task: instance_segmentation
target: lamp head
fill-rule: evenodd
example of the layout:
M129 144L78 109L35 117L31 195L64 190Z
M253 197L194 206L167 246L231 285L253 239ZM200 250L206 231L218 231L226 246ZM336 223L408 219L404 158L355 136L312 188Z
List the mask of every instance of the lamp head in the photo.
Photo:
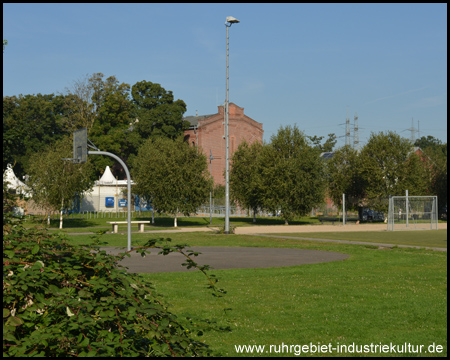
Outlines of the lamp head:
M226 23L229 23L230 25L234 23L238 23L241 22L237 19L233 17L230 16L226 18Z

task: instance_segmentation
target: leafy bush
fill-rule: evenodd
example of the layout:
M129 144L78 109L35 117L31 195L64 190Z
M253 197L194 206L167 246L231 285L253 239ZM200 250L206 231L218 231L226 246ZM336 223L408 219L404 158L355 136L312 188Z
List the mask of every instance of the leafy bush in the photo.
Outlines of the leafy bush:
M62 235L51 235L37 228L24 229L4 205L3 227L3 356L201 356L210 355L207 346L195 340L187 333L174 315L167 311L167 306L159 300L152 287L137 275L128 273L117 263L123 256L113 256L99 250L97 241L94 247L87 248L70 245ZM4 200L5 206L11 203Z

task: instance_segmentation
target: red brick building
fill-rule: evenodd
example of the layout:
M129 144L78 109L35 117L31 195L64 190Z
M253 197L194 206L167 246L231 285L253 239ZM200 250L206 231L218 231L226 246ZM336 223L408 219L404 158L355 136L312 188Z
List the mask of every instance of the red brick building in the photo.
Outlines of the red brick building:
M218 106L218 113L210 115L192 116L185 117L184 119L190 122L190 129L185 131L185 139L190 144L200 147L209 160L211 150L214 159L211 163L211 173L214 180L215 184L225 185L225 153L226 149L225 138L225 118L224 105ZM257 141L262 142L263 138L263 132L262 123L259 123L244 114L244 108L238 106L233 103L229 103L229 153L230 161L233 154L237 149L240 143L245 140L249 144Z

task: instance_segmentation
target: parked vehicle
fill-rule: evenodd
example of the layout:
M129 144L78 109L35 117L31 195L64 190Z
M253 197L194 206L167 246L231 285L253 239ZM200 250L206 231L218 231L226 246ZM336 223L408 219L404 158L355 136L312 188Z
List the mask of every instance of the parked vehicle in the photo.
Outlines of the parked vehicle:
M362 213L362 220L364 221L383 220L384 220L385 217L383 212L379 212L371 209L364 209Z

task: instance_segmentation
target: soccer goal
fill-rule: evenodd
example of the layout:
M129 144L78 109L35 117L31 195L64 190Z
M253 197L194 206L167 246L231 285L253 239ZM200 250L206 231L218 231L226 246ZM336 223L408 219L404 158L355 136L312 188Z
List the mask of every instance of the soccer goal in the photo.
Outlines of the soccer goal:
M388 224L387 231L402 230L427 230L438 229L438 201L437 196L390 196L389 201Z

